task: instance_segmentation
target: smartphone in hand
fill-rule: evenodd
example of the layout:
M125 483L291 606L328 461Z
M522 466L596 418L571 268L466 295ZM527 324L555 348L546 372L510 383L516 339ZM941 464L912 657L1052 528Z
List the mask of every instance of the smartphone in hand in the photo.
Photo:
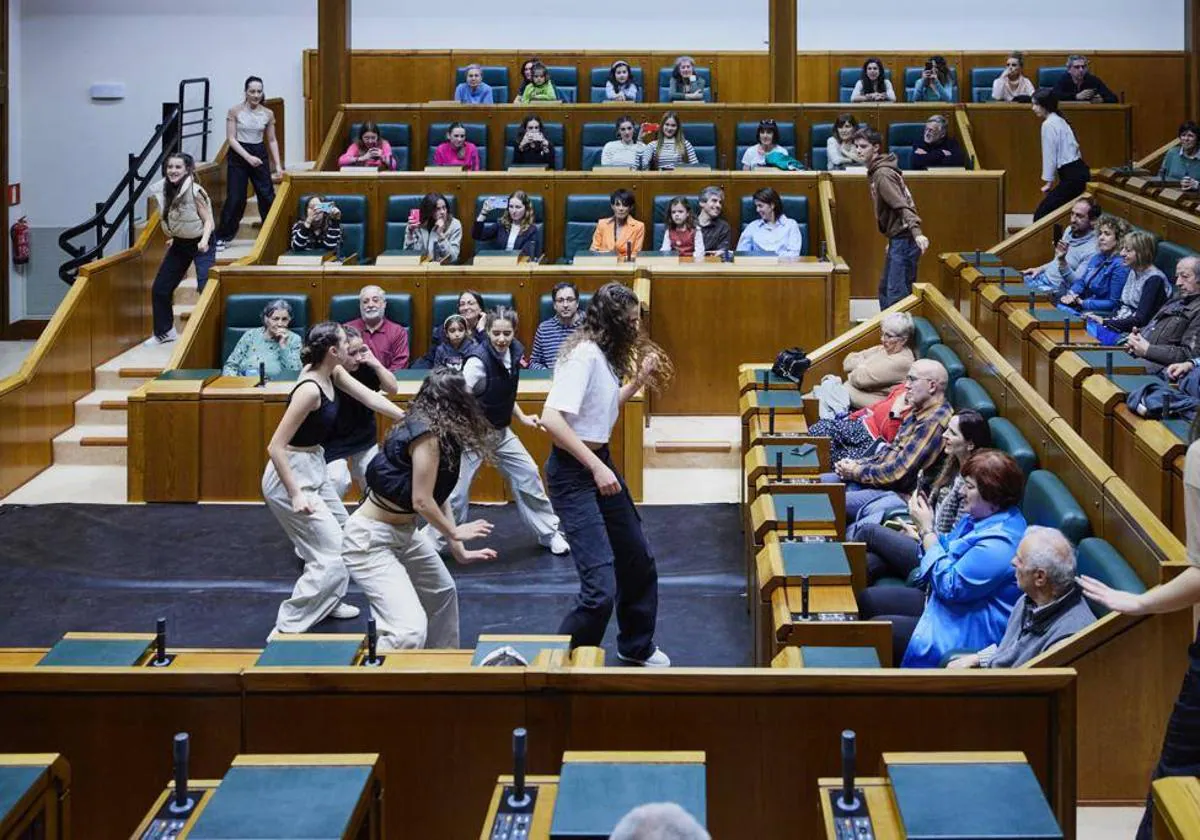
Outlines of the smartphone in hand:
M420 213L419 208L412 208L409 212L407 223L411 226L415 226L420 224Z

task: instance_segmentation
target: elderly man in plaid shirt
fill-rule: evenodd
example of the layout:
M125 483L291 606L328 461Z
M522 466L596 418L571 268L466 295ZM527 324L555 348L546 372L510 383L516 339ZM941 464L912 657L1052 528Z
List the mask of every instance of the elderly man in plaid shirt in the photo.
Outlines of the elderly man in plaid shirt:
M846 501L847 524L854 522L865 505L889 491L910 492L915 488L918 471L931 468L938 460L942 451L942 435L953 413L945 397L948 375L943 365L934 360L922 359L913 363L905 380L907 401L912 405L912 410L902 423L893 441L872 455L859 460L843 459L834 465L836 475L826 475L824 480L845 482L847 486Z

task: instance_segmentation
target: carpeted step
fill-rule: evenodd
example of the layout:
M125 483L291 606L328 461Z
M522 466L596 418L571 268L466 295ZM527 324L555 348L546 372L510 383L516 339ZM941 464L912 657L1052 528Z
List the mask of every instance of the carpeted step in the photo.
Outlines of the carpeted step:
M115 389L93 391L75 402L75 424L116 426L127 424L127 401L128 391Z
M125 465L127 461L127 427L123 425L76 425L57 436L53 442L54 463L68 465Z

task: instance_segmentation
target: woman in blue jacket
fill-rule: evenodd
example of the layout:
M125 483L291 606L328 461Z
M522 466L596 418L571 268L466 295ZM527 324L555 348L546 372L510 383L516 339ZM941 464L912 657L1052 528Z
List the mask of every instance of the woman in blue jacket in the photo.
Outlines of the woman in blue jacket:
M895 660L903 667L938 667L949 652L998 643L1003 635L1013 606L1021 594L1011 562L1027 525L1019 506L1024 490L1024 473L1012 458L999 450L983 449L973 454L962 466L964 515L948 534L939 536L933 528L933 514L926 499L916 499L910 507L924 553L912 579L918 588L870 587L859 596L861 617L892 621Z
M1105 213L1097 222L1097 251L1074 281L1069 290L1059 298L1058 303L1085 312L1109 313L1119 309L1123 289L1131 271L1119 254L1118 245L1128 231L1128 226L1124 220Z

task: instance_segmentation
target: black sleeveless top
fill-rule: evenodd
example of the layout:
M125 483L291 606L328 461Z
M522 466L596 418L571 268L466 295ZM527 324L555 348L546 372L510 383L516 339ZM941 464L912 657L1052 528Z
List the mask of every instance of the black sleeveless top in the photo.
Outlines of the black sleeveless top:
M374 410L351 396L339 399L337 416L332 433L323 445L326 463L331 462L367 450L377 442L376 420ZM381 382L374 370L365 365L360 365L356 371L347 373L370 391L374 392L380 390Z
M324 389L314 379L300 381L289 394L289 404L297 389L310 382L317 387L320 395L320 406L305 417L289 442L289 445L297 447L309 447L323 444L333 432L338 413L339 398L337 388L333 387L334 395L332 399L326 396Z
M434 433L423 418L410 413L390 431L379 453L372 460L366 469L366 480L369 490L380 500L395 507L395 512L413 513L412 496L413 466L409 445L425 435ZM461 452L445 445L444 440L440 446L440 456L433 494L435 503L440 506L448 499L458 481Z
M517 397L520 374L520 360L524 352L522 345L514 337L507 352L511 351L511 369L506 368L499 353L487 339L477 342L468 355L481 361L486 374L484 390L477 396L486 418L497 430L511 426L513 410Z

